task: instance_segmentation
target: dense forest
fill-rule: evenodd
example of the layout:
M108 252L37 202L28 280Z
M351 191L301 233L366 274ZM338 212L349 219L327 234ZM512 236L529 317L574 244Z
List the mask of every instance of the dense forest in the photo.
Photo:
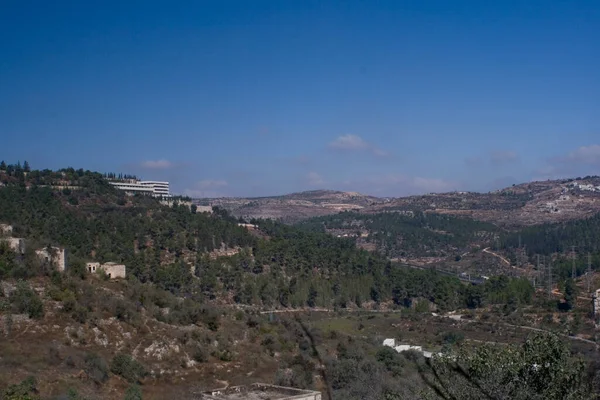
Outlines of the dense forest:
M589 252L594 253L600 252L600 213L589 218L562 223L538 225L525 228L504 237L502 241L504 248L515 248L520 245L525 246L529 255L539 254L548 255L555 253L565 253L570 251L572 246L576 246L580 251L586 254Z
M60 172L21 171L18 180L4 179L7 183L0 191L0 221L15 226L15 236L25 237L32 246L57 245L67 247L70 269L81 270L84 262L90 260L125 262L132 279L152 283L173 293L202 301L209 299L272 307L348 307L392 301L398 305L411 306L414 299L427 300L442 309L480 305L497 300L496 289L487 284L476 289L462 284L456 279L431 272L401 268L381 256L357 248L352 240L269 221L256 221L261 232L261 238L240 226L223 210L215 209L213 213L199 213L183 205L163 206L156 199L142 196L126 196L108 184L101 174L80 170L67 169ZM463 231L469 227L473 232L488 225L466 222L455 229L451 219L421 215L415 218L422 226L427 220L427 228L418 228L407 222L407 230L422 233L429 230ZM519 302L529 300L530 296L513 290L506 285L505 294ZM52 187L57 179L69 182L69 187L54 188L37 185L40 177ZM214 250L224 248L237 249L237 254L226 257L215 257ZM383 216L378 223L385 224Z
M555 271L559 277L564 278L571 275L573 259L574 256L577 275L582 275L587 271L588 261L592 269L598 269L600 265L600 213L589 218L562 223L537 225L504 235L500 241L500 248L511 254L520 246L525 249L531 263L537 263L537 256L541 257L543 263L553 261Z
M402 213L398 212L369 214L361 214L354 212L344 212L334 215L315 218L299 223L297 227L322 232L343 232L360 237L363 232L369 234L359 239L364 242L374 244L379 252L389 257L444 256L460 252L471 244L493 239L500 229L491 224L470 219L416 211Z

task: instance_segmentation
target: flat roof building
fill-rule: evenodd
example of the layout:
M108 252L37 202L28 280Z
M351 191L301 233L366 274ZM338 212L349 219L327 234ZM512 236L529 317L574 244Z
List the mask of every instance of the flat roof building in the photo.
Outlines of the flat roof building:
M317 391L299 389L295 388L272 385L260 383L253 383L255 384L244 386L237 386L214 390L205 392L200 395L200 399L213 400L321 400L321 393Z
M113 262L109 262L102 264L98 262L89 262L85 264L88 272L93 273L98 273L101 269L107 275L109 279L122 278L126 278L126 266L123 264Z
M151 195L155 197L170 197L169 182L163 181L142 181L136 180L130 179L132 180L113 181L109 181L109 183L119 189L131 194L139 193Z

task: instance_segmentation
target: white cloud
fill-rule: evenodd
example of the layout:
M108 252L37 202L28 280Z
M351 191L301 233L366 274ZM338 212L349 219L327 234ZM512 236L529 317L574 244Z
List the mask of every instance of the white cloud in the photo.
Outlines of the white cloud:
M361 151L368 152L377 157L384 157L389 156L389 152L379 148L376 146L364 140L358 135L349 134L340 136L330 143L328 146L330 149L342 151Z
M162 159L158 160L154 160L156 161L151 160L145 161L141 163L141 167L149 169L168 169L174 166L173 165L170 161L169 161L165 159Z
M306 178L307 179L307 183L311 186L319 186L325 184L325 182L323 178L318 173L314 172L309 172Z
M585 164L596 165L600 165L600 145L594 144L596 145L583 146L579 147L579 148L568 153L567 157L564 157L564 161Z
M218 188L228 186L228 183L224 180L203 180L196 183L196 187L203 189L212 188Z
M228 195L222 190L228 186L228 182L224 180L202 180L197 182L190 188L184 189L184 194L193 198L207 198L224 197Z
M536 169L533 173L535 180L558 179L596 174L600 165L600 145L596 144L586 146L582 146L563 155L552 157L547 159L545 164Z
M493 151L490 155L490 159L493 164L498 165L511 163L519 161L519 156L516 152L512 151Z
M332 148L343 150L360 150L367 149L370 147L368 143L358 136L349 134L350 135L344 135L340 136L328 145Z

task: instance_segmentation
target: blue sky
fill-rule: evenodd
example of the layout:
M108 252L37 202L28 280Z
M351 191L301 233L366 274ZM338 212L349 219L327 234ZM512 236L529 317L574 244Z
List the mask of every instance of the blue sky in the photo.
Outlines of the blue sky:
M527 180L600 173L600 1L443 1L283 1L106 1L100 2L3 0L0 23L0 158L12 162L28 160L34 168L80 167L93 170L135 173L146 179L169 179L174 192L200 196L258 196L321 188L359 191L375 195L393 196L447 190L487 190Z

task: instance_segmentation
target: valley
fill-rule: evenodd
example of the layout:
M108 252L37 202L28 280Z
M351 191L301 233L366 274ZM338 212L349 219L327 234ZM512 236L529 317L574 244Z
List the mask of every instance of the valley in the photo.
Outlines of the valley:
M380 211L380 200L355 193L313 192L257 201L266 210L279 207L286 223L269 218L243 217L222 203L211 209L190 206L185 199L172 198L166 203L145 195L128 195L109 184L101 174L85 170L34 171L26 174L14 167L10 173L0 171L0 223L0 372L0 391L8 399L129 399L197 398L208 389L260 382L319 391L327 398L359 399L392 396L409 399L435 398L441 386L450 392L460 389L439 377L447 361L423 354L445 354L475 360L479 351L518 351L526 342L540 340L567 364L581 362L582 369L567 367L562 372L596 376L599 335L589 289L600 287L597 217L517 227L419 207ZM328 213L301 220L291 206L328 209ZM60 269L51 251L42 259L34 248L65 249L64 269ZM427 352L398 352L382 345L385 338L405 346L419 346ZM553 262L552 285L544 279L544 270L535 263L539 255ZM123 265L121 276L89 271L87 266ZM570 278L572 258L564 251L574 239L579 243L574 280ZM568 390L590 392L598 381L581 377L581 387L562 386ZM586 270L584 254L590 252L591 270ZM494 200L496 209L514 207Z

